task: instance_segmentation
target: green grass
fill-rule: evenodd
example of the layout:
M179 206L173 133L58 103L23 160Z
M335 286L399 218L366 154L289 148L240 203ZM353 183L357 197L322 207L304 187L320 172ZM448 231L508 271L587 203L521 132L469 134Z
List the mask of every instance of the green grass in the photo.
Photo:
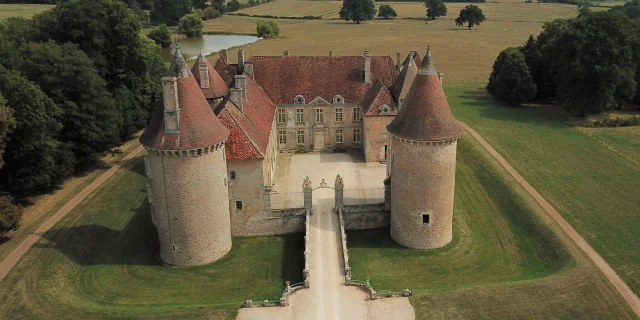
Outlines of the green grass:
M30 18L34 15L43 11L50 9L56 6L54 5L28 4L0 4L0 20L12 17Z
M535 106L516 108L501 106L489 97L480 84L448 84L445 88L454 114L458 119L464 121L476 130L534 187L555 207L558 211L616 271L636 294L640 294L640 238L637 233L640 228L640 198L637 193L640 188L640 165L636 162L640 149L639 140L640 134L637 128L613 128L593 129L594 135L570 125L570 121L559 106Z
M234 238L232 252L212 265L188 268L160 266L156 257L158 244L156 231L150 220L145 188L147 182L142 161L138 161L133 168L121 171L53 228L32 248L3 281L0 290L0 318L6 319L119 318L232 318L241 304L247 299L279 299L285 280L300 281L302 277L304 244L302 235L241 238Z

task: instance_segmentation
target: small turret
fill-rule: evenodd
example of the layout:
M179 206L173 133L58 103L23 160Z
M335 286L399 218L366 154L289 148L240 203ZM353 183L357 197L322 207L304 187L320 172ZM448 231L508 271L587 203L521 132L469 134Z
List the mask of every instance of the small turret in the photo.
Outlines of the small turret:
M191 71L199 85L206 99L219 99L224 97L228 94L229 90L225 82L207 58L201 53L196 60L191 70Z

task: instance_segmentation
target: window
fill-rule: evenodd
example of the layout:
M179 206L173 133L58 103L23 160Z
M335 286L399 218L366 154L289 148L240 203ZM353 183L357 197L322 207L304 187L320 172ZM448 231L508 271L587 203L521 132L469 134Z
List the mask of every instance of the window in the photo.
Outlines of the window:
M304 109L296 109L296 123L303 123L304 121Z
M341 129L336 129L335 134L336 132L336 143L343 143L343 130Z
M338 95L336 95L335 97L334 95L333 102L335 104L340 104L344 103L344 98L342 96Z
M316 123L324 123L324 114L323 109L316 109Z
M234 171L230 171L230 172L229 176L231 180L236 180L236 172Z
M380 107L380 110L382 114L386 114L390 112L390 110L389 106L385 104Z
M353 133L353 139L354 143L360 143L361 136L360 129L356 128Z
M240 200L236 200L235 203L236 210L242 210L243 208L243 202Z
M422 217L422 223L428 225L430 224L430 215L428 214L423 214Z
M286 121L286 116L285 111L284 109L280 109L278 110L277 119L278 123L285 123Z
M341 108L335 108L335 121L338 122L342 122L343 120L343 109Z
M301 95L297 95L294 99L294 104L304 104L305 102L305 100L303 96Z
M279 144L286 144L286 131L282 130L281 130L279 131L278 132L278 138Z
M297 143L300 144L304 144L304 131L302 130L298 130L297 133Z
M354 107L353 110L353 121L361 121L360 107Z

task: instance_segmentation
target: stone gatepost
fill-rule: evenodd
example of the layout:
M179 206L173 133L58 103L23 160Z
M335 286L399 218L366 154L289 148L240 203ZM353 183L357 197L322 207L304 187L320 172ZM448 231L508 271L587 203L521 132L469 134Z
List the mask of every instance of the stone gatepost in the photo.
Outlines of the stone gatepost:
M264 186L264 210L267 211L271 211L271 198L272 186Z
M388 211L391 210L391 177L389 177L384 180L384 209Z
M304 208L310 210L312 209L312 190L311 181L309 177L308 176L304 179L303 183L304 203Z
M343 178L338 175L337 176L335 182L335 208L338 209L342 209L344 206L344 189Z

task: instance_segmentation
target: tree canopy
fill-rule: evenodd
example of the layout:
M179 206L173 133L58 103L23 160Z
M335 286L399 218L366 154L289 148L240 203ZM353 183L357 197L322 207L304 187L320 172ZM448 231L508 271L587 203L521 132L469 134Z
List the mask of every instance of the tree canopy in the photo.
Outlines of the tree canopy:
M466 22L468 30L474 26L478 26L486 19L481 9L477 5L470 4L461 10L459 16L455 20L456 25L462 27Z
M387 19L391 17L396 17L397 15L396 11L389 5L385 4L381 5L380 5L378 9L378 17L381 17Z
M276 20L272 20L264 21L266 20L261 20L257 22L256 28L258 36L261 37L268 38L275 37L279 36L280 32L280 28L279 24Z
M191 13L191 7L192 3L188 0L155 0L151 12L150 17L152 22L159 23L164 23L170 26L174 26L178 24L181 18L185 15Z
M489 93L499 100L512 104L519 104L533 100L536 92L536 86L530 74L524 55L519 48L509 47L501 52L494 63L492 72L490 76L488 84L486 88Z
M202 35L203 31L203 22L200 16L196 14L187 14L180 19L178 26L178 30L183 33L184 33L189 37L197 37Z
M340 18L346 21L352 21L358 24L361 22L373 19L376 13L376 9L374 5L373 0L343 0L343 5L339 12Z
M168 27L164 24L160 24L160 25L153 29L147 36L148 38L152 40L161 47L165 48L170 46L172 42L171 33Z
M4 194L0 194L0 236L4 236L7 232L19 229L20 221L22 216L22 212L21 207L17 206L14 202L11 196Z
M434 20L438 17L447 15L447 8L443 1L441 0L426 0L424 5L428 8L427 9L426 16L432 20Z

